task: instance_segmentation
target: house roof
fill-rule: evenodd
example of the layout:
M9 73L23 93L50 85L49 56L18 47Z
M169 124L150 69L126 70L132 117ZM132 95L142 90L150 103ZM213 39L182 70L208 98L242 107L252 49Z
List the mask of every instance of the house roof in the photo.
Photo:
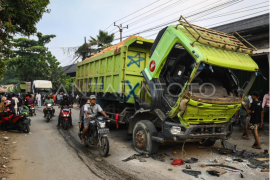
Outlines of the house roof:
M62 70L65 71L63 72L67 74L76 72L77 64L73 64L71 65L70 65L62 67Z

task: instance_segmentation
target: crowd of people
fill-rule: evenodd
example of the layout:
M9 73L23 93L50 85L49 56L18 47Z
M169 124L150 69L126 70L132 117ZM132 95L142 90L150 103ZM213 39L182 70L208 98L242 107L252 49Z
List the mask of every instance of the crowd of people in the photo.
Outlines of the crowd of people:
M243 139L247 140L251 139L249 137L248 129L250 129L254 137L255 141L252 147L256 149L261 149L261 145L260 144L258 130L259 128L263 128L264 123L268 118L268 123L269 121L269 90L268 93L264 95L262 103L259 99L261 94L257 91L253 91L252 93L244 97L243 96L243 101L239 111L236 112L234 121L237 122L237 119L243 131L243 136L242 134Z

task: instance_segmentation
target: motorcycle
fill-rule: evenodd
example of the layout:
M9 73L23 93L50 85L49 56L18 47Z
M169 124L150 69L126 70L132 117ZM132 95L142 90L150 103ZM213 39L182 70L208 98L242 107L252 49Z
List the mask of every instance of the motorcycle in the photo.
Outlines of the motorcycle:
M24 115L25 114L27 118L29 115L29 108L28 107L24 105L22 109L21 109L19 114L22 115Z
M11 130L16 130L21 131L25 133L29 133L30 131L31 119L27 118L26 114L21 114L17 116L12 113L11 112L9 108L6 108L2 114L1 115L0 125L2 129L6 131Z
M69 125L71 124L72 117L71 116L71 108L70 110L69 106L63 106L60 113L60 122L62 126L63 126L65 130L67 130Z
M99 151L101 155L102 156L104 157L108 155L109 151L109 141L107 135L109 132L109 128L106 128L106 121L104 116L100 116L98 117L90 120L90 123L88 131L86 132L85 139L85 144L89 146L94 146L99 147ZM82 139L81 133L80 135L79 133L79 138Z
M53 113L53 109L52 104L47 104L46 107L45 112L45 116L47 120L47 123L49 123L49 122L52 117Z
M27 106L29 109L29 116L37 115L35 113L35 109L33 104L31 104Z

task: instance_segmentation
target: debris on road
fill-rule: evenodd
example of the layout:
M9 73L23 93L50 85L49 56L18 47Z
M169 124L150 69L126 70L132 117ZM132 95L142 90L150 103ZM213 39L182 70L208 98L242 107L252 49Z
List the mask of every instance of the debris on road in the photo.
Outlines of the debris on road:
M176 159L170 164L174 165L178 165L179 166L183 163L184 165L185 161L182 159Z
M222 169L216 168L212 168L206 171L208 172L208 173L212 175L220 177L219 176L226 173L228 171L226 171Z
M167 152L164 153L166 156L173 157L173 154L169 152Z
M145 158L144 160L141 154L135 154L121 161L125 162L135 159L139 160L141 162L146 162Z
M205 146L199 146L196 148L201 149L205 149Z
M4 141L8 141L9 139L9 137L3 137Z
M186 165L186 169L191 169L191 165Z
M171 168L167 169L170 171L173 171L173 169Z
M198 161L198 159L196 158L192 158L194 157L191 158L187 160L184 161L187 163L197 163Z
M198 178L201 173L201 171L197 171L184 169L181 171L189 175L191 175L197 178Z
M163 162L165 162L165 158L164 160L165 156L161 154L156 154L149 156L151 157L155 160Z
M224 167L233 169L234 170L241 170L239 171L243 172L243 170L233 167L234 166L225 165L225 163L220 163L222 164L201 164L201 167L214 166Z

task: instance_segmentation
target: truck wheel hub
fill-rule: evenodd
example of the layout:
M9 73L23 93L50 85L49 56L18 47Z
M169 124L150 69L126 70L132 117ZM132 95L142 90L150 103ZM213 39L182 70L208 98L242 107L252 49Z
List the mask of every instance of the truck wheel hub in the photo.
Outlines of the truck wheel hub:
M139 130L136 134L136 146L141 149L144 149L145 147L146 142L145 135L143 131Z

